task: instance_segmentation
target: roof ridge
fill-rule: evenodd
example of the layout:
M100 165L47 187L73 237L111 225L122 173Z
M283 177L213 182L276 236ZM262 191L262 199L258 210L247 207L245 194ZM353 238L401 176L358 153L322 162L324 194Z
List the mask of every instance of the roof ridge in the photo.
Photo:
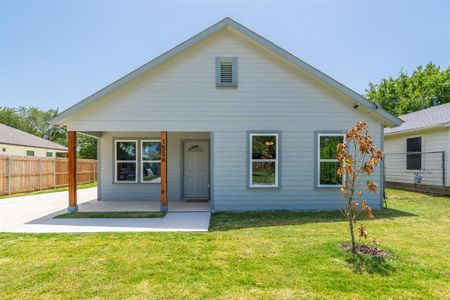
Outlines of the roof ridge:
M400 115L399 118L406 116L420 113L432 110L432 109L436 109L443 106L450 106L450 103L445 103L438 105L427 108L412 112L408 113L409 114Z

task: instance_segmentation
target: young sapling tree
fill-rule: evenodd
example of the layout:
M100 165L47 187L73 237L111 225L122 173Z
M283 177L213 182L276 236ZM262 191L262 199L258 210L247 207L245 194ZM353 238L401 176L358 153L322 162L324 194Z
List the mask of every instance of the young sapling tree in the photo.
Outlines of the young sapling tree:
M360 237L367 238L368 235L366 227L362 222L358 221L358 218L362 212L367 219L373 219L374 215L372 210L367 204L366 197L368 193L375 193L378 187L376 183L369 179L383 156L382 150L377 150L372 138L369 134L367 124L363 122L357 122L355 126L346 133L344 142L337 146L337 156L340 166L337 171L338 175L342 177L342 183L341 191L345 206L342 212L347 221L352 245L352 252L356 253L355 229L359 226L358 231Z

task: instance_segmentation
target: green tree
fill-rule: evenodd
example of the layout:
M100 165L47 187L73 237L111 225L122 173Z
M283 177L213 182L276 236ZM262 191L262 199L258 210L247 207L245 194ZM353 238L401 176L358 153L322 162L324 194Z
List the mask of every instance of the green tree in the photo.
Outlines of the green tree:
M65 128L61 128L50 125L49 121L59 113L57 109L42 110L36 107L24 107L22 106L17 108L4 107L0 107L0 123L2 123L9 126L37 136L54 142L63 145L67 145L67 133ZM91 137L86 136L79 134L77 141L78 157L83 158L96 159L97 154L96 145L96 139Z
M382 80L377 84L369 83L369 87L366 91L366 96L370 101L379 103L385 109L391 113L398 116L420 110L422 106L422 97L425 97L425 108L432 107L432 98L436 96L438 105L450 102L450 67L443 69L430 62L423 68L420 64L415 71L410 75L403 71L401 71L398 77L394 78L390 77Z
M32 132L32 129L28 125L25 117L18 113L16 108L5 107L1 107L0 110L0 122L11 127L27 132Z
M79 134L77 136L77 141L78 155L80 158L93 159L97 159L97 140L94 138L85 135Z

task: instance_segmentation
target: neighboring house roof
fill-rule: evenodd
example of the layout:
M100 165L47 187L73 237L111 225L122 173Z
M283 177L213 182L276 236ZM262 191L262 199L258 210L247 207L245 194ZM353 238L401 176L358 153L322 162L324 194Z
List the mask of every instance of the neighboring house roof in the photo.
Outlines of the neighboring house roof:
M6 144L39 148L50 149L54 150L67 151L67 147L61 145L47 140L28 133L22 131L8 126L0 123L0 144Z
M364 107L374 112L385 125L390 127L400 125L402 121L381 108L378 104L369 101L359 94L330 77L283 49L233 20L227 17L219 22L196 35L135 70L64 111L51 120L51 124L58 125L65 125L66 121L72 116L88 107L100 98L114 91L130 81L151 70L175 55L228 26L236 30L248 38L268 49L294 65L337 90L353 99L356 108L360 106Z
M390 135L400 133L420 130L439 127L448 126L450 125L450 103L445 104L441 105L400 116L399 118L405 122L401 126L393 128L385 128L385 135Z

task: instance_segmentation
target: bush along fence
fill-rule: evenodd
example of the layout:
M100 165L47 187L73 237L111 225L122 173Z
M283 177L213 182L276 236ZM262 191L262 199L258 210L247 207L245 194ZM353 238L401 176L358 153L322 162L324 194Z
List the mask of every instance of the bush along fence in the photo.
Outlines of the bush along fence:
M68 186L68 158L56 158L13 156L0 155L0 195L5 195L28 192ZM97 181L97 161L89 159L77 159L77 183L82 184L91 183Z

